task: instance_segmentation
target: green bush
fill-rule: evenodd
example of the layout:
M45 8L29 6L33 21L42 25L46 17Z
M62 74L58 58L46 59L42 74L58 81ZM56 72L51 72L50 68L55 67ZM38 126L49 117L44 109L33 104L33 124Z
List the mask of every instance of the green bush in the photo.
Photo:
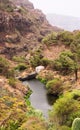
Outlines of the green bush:
M6 130L6 129L3 125L2 127L1 125L0 130Z
M52 45L57 44L57 33L53 32L54 33L49 34L45 37L42 39L42 43L46 44L47 46L50 45L54 44Z
M62 52L59 57L59 58L54 61L54 69L58 71L60 71L60 73L66 75L72 72L74 72L77 67L77 64L74 59L74 54L70 51L64 51L66 52Z
M33 56L30 60L30 62L32 67L36 67L40 65L41 65L41 60L39 56L37 55Z
M4 59L6 58L0 57L0 74L1 74L6 76L8 72L9 68L9 64L8 60Z
M13 122L15 121L10 121L8 129L13 130L17 130L19 127L19 122L17 121Z
M56 95L59 95L62 91L62 81L60 79L56 78L55 78L52 80L47 82L46 87L48 91L48 93Z
M11 120L6 128L6 126L4 126L0 127L0 130L18 130L19 126L19 122L17 121L13 121Z
M14 69L12 68L11 68L10 64L7 59L6 59L2 57L0 57L0 74L6 76L7 78L14 77L15 77L15 73L16 73Z
M80 118L75 118L77 119L74 119L72 126L72 130L80 130Z
M37 78L41 83L46 84L47 83L47 79L43 77L37 76Z
M9 78L9 85L13 87L16 87L16 80L13 78Z
M23 71L23 70L27 69L27 65L23 63L20 63L19 65L14 68L19 71Z
M67 126L56 126L52 125L48 127L50 128L47 130L71 130L71 128Z
M65 45L70 45L74 38L73 33L72 33L68 31L63 31L59 33L58 34L57 38L58 36L58 40L62 41Z
M25 57L23 56L13 56L13 60L16 62L24 63L25 61Z
M71 128L67 126L63 126L59 127L59 130L71 130Z
M43 57L42 52L40 51L35 51L35 53L31 56L30 61L32 67L36 67L37 66L42 65L46 67L47 66L51 66L51 65L53 61L47 58Z
M47 66L51 66L52 62L53 61L46 58L42 58L41 60L41 64L46 67Z
M80 37L80 31L75 31L74 34L74 39L79 39Z
M38 74L36 78L39 80L41 80L39 81L43 83L44 84L48 84L46 83L54 78L54 76L53 72L49 70L49 71L44 72L46 71L44 71Z
M8 78L15 77L16 72L15 69L8 69L8 73L7 71L6 76Z
M30 60L30 63L32 67L36 67L42 64L41 60L42 60L43 57L40 51L36 51L33 55Z
M80 117L80 99L79 101L80 95L80 91L72 91L74 92L70 92L66 93L57 100L54 105L53 108L49 114L50 114L50 118L53 123L58 126L60 126L64 125L70 127L71 127L72 123L75 118Z
M73 39L75 40L71 43L70 48L73 53L78 54L76 55L78 59L79 60L80 56L80 38L77 39ZM78 58L78 57L79 57L79 58Z
M6 6L6 11L11 12L13 12L13 7L12 7L9 5Z

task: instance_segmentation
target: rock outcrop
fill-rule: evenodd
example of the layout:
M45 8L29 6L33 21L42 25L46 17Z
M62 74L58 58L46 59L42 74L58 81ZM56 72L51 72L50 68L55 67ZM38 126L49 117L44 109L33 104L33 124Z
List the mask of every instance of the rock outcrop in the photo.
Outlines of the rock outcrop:
M23 53L23 55L26 55L28 52L28 50L32 50L40 47L41 45L41 41L43 37L52 31L57 31L60 29L51 26L46 19L46 17L40 10L34 9L34 7L32 3L27 0L22 0L24 1L18 0L4 0L0 0L0 53L6 55L8 57L12 57L16 54L20 55L19 54ZM8 48L8 53L6 53ZM11 52L11 56L10 54Z
M28 9L34 9L34 7L32 3L30 1L26 0L9 0L13 2L18 6L23 6L27 8Z
M17 78L21 81L24 81L34 79L36 78L37 74L36 72L33 72L24 77L21 77Z

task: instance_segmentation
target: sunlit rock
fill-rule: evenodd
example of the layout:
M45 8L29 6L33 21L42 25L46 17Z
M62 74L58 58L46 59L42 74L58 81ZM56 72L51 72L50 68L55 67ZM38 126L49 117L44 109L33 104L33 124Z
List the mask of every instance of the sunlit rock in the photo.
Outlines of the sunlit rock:
M44 70L44 66L37 66L35 70L36 72L37 73L38 73L43 70Z

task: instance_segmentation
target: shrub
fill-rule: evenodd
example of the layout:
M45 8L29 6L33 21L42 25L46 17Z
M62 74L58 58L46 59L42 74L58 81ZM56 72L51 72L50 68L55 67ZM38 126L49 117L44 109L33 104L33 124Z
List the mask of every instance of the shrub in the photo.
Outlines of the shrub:
M6 76L8 78L15 77L16 71L13 69L8 69L8 73L7 71Z
M46 58L42 58L41 60L41 64L46 67L47 66L49 65L50 66L52 62L52 61Z
M80 31L74 31L74 39L79 39L80 37Z
M71 127L71 125L74 119L78 117L80 117L80 101L78 100L80 97L80 90L79 92L77 91L73 92L71 92L65 93L62 97L57 100L53 107L53 108L50 113L50 117L52 122L56 125L60 126L65 125L69 127ZM76 97L78 98L75 98Z
M54 69L57 69L55 70L60 71L60 73L64 74L64 75L68 74L72 72L77 68L77 64L74 60L74 56L72 52L68 51L64 51L66 52L62 52L59 57L59 58L54 61Z
M46 87L48 91L48 93L56 95L59 95L61 93L62 89L62 81L60 79L56 78L55 78L52 80L47 82Z
M10 67L8 60L2 57L0 57L0 74L6 76L7 78L14 77L15 77L15 73L16 73L14 69Z
M16 62L24 63L25 61L25 57L23 56L13 56L13 60Z
M16 70L21 71L25 70L27 67L27 65L23 63L22 63L15 67Z
M73 39L75 40L71 43L70 48L73 53L78 54L76 55L79 61L80 56L80 38L77 39Z
M13 122L15 121L10 121L9 124L8 129L13 130L17 130L19 126L19 122L17 121Z
M1 74L6 76L8 72L9 68L9 65L8 60L4 59L6 58L0 57L0 74Z
M33 56L30 60L30 62L32 67L36 67L40 65L41 64L41 60L39 56L37 55Z
M80 118L75 118L77 119L74 119L72 126L72 130L80 130Z
M16 80L13 78L9 78L9 85L12 85L10 86L15 87L16 85Z
M31 58L30 61L32 67L36 67L42 64L42 62L41 61L43 57L40 51L36 51Z
M47 83L47 79L43 77L37 76L37 78L41 83L46 84Z
M54 33L49 34L45 37L42 39L42 43L46 44L47 46L53 44L57 44L57 33L53 32Z
M71 130L71 128L67 126L63 126L59 127L59 130Z
M54 76L53 72L49 70L48 72L48 70L46 71L47 70L40 72L37 76L36 78L42 82L43 84L47 84L46 83L54 78Z
M6 6L6 11L11 12L13 12L13 7L12 7L9 5Z
M58 39L64 43L66 45L70 45L74 38L72 33L68 31L63 31L59 33L57 37L58 37Z
M71 128L67 126L56 126L52 125L48 127L50 128L47 130L71 130Z
M6 130L6 129L3 125L2 127L1 125L0 130Z

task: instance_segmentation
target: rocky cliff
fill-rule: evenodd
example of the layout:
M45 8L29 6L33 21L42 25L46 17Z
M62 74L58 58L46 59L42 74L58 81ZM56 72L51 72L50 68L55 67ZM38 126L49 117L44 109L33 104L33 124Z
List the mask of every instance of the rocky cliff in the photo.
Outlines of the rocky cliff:
M18 6L23 6L28 9L34 9L34 7L32 3L28 0L22 0L24 1L18 0L9 0L13 2Z
M26 54L28 50L32 49L32 50L39 47L40 45L41 40L43 37L44 36L52 31L56 31L60 30L56 27L51 26L46 19L46 16L39 10L34 9L34 7L32 3L27 0L22 1L20 0L6 0L0 0L0 54L4 54L9 57L13 57L16 53L16 55L20 53Z

